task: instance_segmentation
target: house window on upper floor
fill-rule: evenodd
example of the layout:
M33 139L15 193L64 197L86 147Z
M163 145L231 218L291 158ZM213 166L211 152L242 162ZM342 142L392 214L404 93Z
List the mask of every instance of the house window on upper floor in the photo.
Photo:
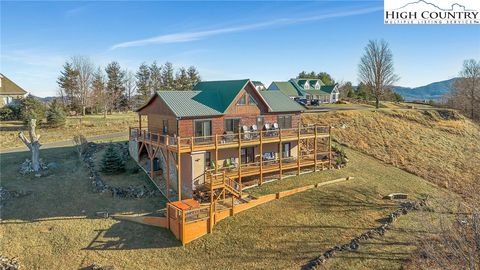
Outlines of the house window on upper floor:
M232 118L230 119L225 119L225 132L230 132L237 133L239 132L240 118Z
M257 103L251 94L250 96L249 94L249 99L248 104L251 105L257 105Z
M292 128L292 116L290 115L282 115L278 116L278 122L279 128L284 129Z
M306 90L310 89L310 85L308 84L308 80L304 85L304 89L308 89Z
M315 89L317 90L320 90L320 86L321 87L318 81L317 82L315 85Z
M162 120L162 130L163 134L167 134L168 132L168 120Z
M262 116L258 116L257 115L256 120L257 129L261 131L263 129L264 123L264 117Z
M246 96L244 93L239 100L238 99L237 105L246 105Z
M194 128L195 129L194 131L195 137L202 137L211 136L212 134L212 121L210 120L195 120L194 123L195 123Z

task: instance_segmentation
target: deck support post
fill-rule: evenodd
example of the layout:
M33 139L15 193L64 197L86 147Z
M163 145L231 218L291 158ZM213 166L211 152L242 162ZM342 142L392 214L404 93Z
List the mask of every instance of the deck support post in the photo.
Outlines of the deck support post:
M213 231L214 217L213 207L214 201L213 183L214 182L210 181L210 209L209 226L209 233L211 233Z
M166 167L167 171L166 182L166 194L167 200L170 200L169 192L170 188L170 157L169 142L169 138L167 135L166 140L166 148L165 148L167 156L166 159Z
M300 169L301 169L300 165L301 145L300 132L301 134L300 123L298 128L297 145L297 175L300 175Z
M263 183L263 131L260 131L260 146L259 144L260 152L260 172L259 185L262 185Z
M241 191L242 183L241 164L241 134L239 129L238 138L239 142L238 153L238 177L240 188Z
M331 130L331 126L329 126L329 132L328 130L329 134L329 169L332 169L332 145Z
M318 171L317 170L317 161L318 155L317 157L318 153L317 155L318 150L317 147L318 149L317 143L318 145L317 132L317 126L315 123L314 129L315 127L314 134L315 132L314 143L314 172Z
M282 152L282 135L280 127L279 130L279 169L280 181L282 178L282 161L283 157Z
M215 173L218 173L218 134L215 134L215 160L214 169Z
M181 142L180 144L181 139L179 135L177 138L177 186L178 200L181 201L182 199L181 180L181 150L180 152L181 146L180 148Z
M141 134L142 130L142 115L140 114L138 114L139 118L139 131Z

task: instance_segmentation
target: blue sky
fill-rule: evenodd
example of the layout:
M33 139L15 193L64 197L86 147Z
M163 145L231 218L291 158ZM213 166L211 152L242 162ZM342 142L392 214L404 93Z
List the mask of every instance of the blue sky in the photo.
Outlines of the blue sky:
M1 72L35 95L42 96L54 95L57 90L56 80L63 64L71 55L88 55L97 65L105 67L108 62L116 60L125 68L135 71L142 62L172 62L176 67L193 65L198 68L204 80L238 79L249 78L262 81L267 85L274 80L287 80L303 70L327 71L338 81L350 81L357 84L357 66L368 39L384 39L390 43L394 56L396 72L401 76L398 86L418 86L454 77L458 74L463 60L469 58L480 59L480 25L383 25L383 1L327 1L305 2L297 1L263 2L178 2L9 2L1 1Z

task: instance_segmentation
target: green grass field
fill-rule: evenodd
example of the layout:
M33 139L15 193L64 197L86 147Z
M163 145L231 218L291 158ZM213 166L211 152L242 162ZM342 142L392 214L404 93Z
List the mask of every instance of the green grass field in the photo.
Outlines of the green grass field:
M379 220L395 209L395 204L381 199L383 195L393 192L407 192L412 199L429 193L434 208L439 212L443 211L444 199L453 204L458 201L459 197L436 187L421 178L353 150L345 149L351 161L345 169L325 171L288 178L248 190L252 194L259 195L347 176L355 176L354 180L301 193L256 207L221 222L216 226L213 233L195 241L184 247L166 230L127 222L95 217L95 211L107 211L111 213L148 213L164 207L166 202L157 198L132 200L114 199L105 194L95 194L90 191L90 181L83 165L72 148L42 150L41 155L47 162L56 161L61 167L48 176L40 178L20 177L17 171L21 161L28 157L28 153L2 154L0 160L2 185L9 189L20 189L32 191L32 195L12 200L2 210L2 222L0 226L2 255L19 258L25 269L76 269L96 263L103 265L111 265L118 269L297 269L335 244L342 244L363 231L379 225ZM386 235L363 244L357 252L342 253L325 264L325 269L399 269L414 249L415 240L435 231L437 213L415 212L402 217ZM131 177L132 184L144 181L139 177Z
M87 137L117 132L127 132L129 126L134 126L138 125L138 115L132 111L127 113L115 113L104 118L103 115L93 115L68 117L65 127L55 128L49 128L43 125L39 125L37 128L37 134L41 135L40 143L46 143L60 141L71 140L74 135L81 134ZM0 149L5 149L18 147L24 145L18 137L18 133L21 131L26 131L26 126L20 121L2 121L0 124Z

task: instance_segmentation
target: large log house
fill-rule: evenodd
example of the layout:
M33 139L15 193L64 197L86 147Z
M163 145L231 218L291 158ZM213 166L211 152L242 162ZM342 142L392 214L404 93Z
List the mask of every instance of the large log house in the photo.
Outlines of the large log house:
M288 174L299 174L307 170L314 171L331 163L330 127L301 126L301 117L302 107L280 91L259 91L250 80L206 81L198 83L192 91L158 91L145 105L138 109L140 127L130 128L130 153L149 174L154 183L170 201L180 201L194 196L197 191L205 187L214 190L219 182L233 196L240 197L243 187L254 184L261 184L269 177L281 178ZM146 125L142 123L142 118L148 120Z

